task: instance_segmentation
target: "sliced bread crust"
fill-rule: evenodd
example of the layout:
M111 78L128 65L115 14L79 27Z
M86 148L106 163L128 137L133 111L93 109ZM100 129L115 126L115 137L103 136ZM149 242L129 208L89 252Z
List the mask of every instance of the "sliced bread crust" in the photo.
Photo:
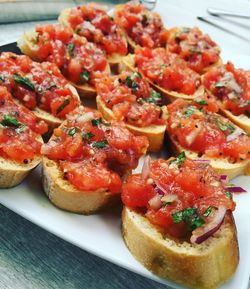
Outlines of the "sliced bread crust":
M189 95L172 91L167 90L154 83L150 80L147 78L146 78L150 85L151 85L158 91L165 96L168 101L171 102L179 98L190 100L200 97L204 94L204 89L203 85L201 85L197 88L196 92L192 95ZM124 70L124 68L126 68L132 71L135 71L135 56L131 54L128 55L122 58L122 63L120 66L120 70Z
M231 162L226 158L213 158L203 155L200 157L197 153L183 148L178 142L173 139L173 137L169 136L170 144L173 151L175 155L179 155L180 152L184 151L187 157L191 159L198 159L209 160L211 165L216 172L220 175L227 175L229 179L231 179L237 176L242 175L250 175L250 160L246 159L247 160L241 160L237 162L233 163Z
M216 233L201 244L192 244L188 242L182 242L165 236L154 226L150 222L146 217L126 207L124 207L122 215L122 231L124 240L132 255L149 270L161 277L169 279L175 282L191 288L200 289L211 289L216 288L221 284L228 280L232 276L236 269L239 261L239 252L237 238L237 234L232 213L227 213L224 221L221 227Z
M44 190L46 194L52 203L56 206L64 210L76 213L83 214L90 214L95 212L114 202L115 203L119 198L119 194L112 194L106 189L101 188L95 191L81 191L77 189L68 181L63 178L63 174L58 166L57 162L51 160L46 157L43 157L42 162L42 182Z
M125 123L126 127L133 133L136 135L146 136L149 140L149 144L148 151L152 152L156 152L160 150L163 144L165 132L166 130L166 125L151 125L147 127L137 127L137 126ZM104 102L102 101L100 96L98 95L96 99L97 106L98 110L102 113L103 117L107 120L111 120L115 119L115 116L112 110L107 107L106 106ZM163 107L163 119L165 119L165 107Z

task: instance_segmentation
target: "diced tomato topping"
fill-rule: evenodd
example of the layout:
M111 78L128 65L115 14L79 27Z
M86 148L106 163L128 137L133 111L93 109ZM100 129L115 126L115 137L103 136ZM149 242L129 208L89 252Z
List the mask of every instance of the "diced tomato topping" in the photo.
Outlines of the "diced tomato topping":
M242 130L227 119L215 113L215 105L211 105L212 100L205 98L197 99L192 102L181 100L177 100L168 106L168 111L169 115L168 120L168 130L172 137L183 147L210 157L229 157L232 161L246 159L250 159L250 139Z
M96 79L98 79L99 74L109 74L107 61L104 52L93 43L88 42L85 38L81 37L75 36L70 28L60 24L49 24L45 25L36 26L37 37L38 40L36 44L38 47L38 58L42 61L48 61L56 64L66 78L77 84L87 84L94 85Z
M201 226L210 220L213 216L214 211L221 205L225 206L228 210L234 210L235 204L227 194L226 184L222 183L219 175L216 175L212 168L207 164L203 164L187 159L183 153L176 159L164 160L160 159L151 163L149 176L145 180L142 174L130 175L123 186L122 193L122 200L125 206L138 211L143 214L155 225L159 226L167 233L175 237L184 237L196 228L189 225L195 226L195 218L203 222L196 226ZM189 211L185 218L180 213L185 210ZM204 215L208 208L211 211Z
M158 13L148 11L143 5L135 1L124 4L122 9L118 9L115 13L115 21L120 27L124 29L130 38L137 44L143 47L155 48L160 47L165 47L168 34L167 30L164 27L164 25Z
M216 68L209 70L204 76L203 82L206 89L220 101L222 108L231 111L235 115L246 114L248 117L250 113L250 70L236 69L232 63L228 62L226 65Z
M34 62L28 57L23 55L19 56L12 53L2 53L0 57L0 84L6 87L12 94L18 100L26 107L33 110L37 107L50 113L57 117L64 119L66 114L74 109L79 105L80 101L77 95L73 94L73 93L68 86L68 82L66 80L61 74L59 70L55 65L48 62L41 63Z
M42 153L51 159L59 162L62 169L66 174L65 178L78 188L84 191L93 191L99 188L105 188L114 193L120 192L121 187L121 180L119 175L138 166L138 161L141 155L144 154L148 146L148 142L146 137L135 136L125 128L124 123L113 122L109 123L103 120L101 114L97 111L82 107L79 108L67 115L67 122L61 127L54 130L54 134L50 141L42 147Z
M168 53L163 48L159 48L152 50L148 48L142 48L144 49L137 48L135 51L135 61L138 68L141 73L151 81L156 84L165 89L170 91L174 91L185 94L190 95L194 94L196 90L200 85L201 81L199 75L188 67L185 61L181 59L176 57L174 54Z
M100 80L96 85L97 93L108 108L112 109L116 119L119 120L123 120L128 123L142 127L149 126L153 124L157 125L165 123L161 116L161 108L156 104L161 104L162 99L160 94L156 92L151 88L146 80L142 78L141 74L137 72L125 72L117 76L107 77Z
M103 50L109 55L116 53L124 56L127 52L127 47L126 42L123 37L121 29L116 25L114 21L101 6L93 3L71 9L69 13L68 19L67 19L72 29L79 35L86 38L90 42L94 43Z
M182 28L176 27L169 31L169 36L167 42L167 50L172 53L178 54L179 57L185 60L190 68L199 73L202 73L205 69L213 64L217 63L220 59L220 50L218 46L211 39L207 34L203 34L197 27L192 28L180 27Z

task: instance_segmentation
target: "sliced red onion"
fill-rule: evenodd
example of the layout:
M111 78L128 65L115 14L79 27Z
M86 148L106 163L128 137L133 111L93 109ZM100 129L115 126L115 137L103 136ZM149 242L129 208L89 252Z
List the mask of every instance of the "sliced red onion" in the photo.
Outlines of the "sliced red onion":
M240 187L232 186L233 187L228 187L226 188L228 192L235 193L239 193L248 192L246 190Z
M214 214L214 216L212 220L208 223L203 226L196 229L192 232L192 235L190 239L191 243L195 243L199 244L203 242L211 236L219 229L222 224L227 210L225 206L219 206L217 211Z
M221 175L220 178L221 181L226 181L228 177L226 176L228 175Z
M167 191L157 182L155 180L153 186L156 191L159 195L163 195L167 194Z
M142 169L142 179L146 180L149 176L150 172L150 167L151 159L149 155L145 157Z
M161 197L159 194L157 194L152 198L150 199L148 203L149 203L150 207L155 210L159 210L157 209L161 208L162 204Z
M237 138L241 135L245 134L244 132L241 128L237 127L235 127L235 130L230 134L226 137L226 140L229 142L235 140Z
M197 163L208 164L210 163L210 160L202 159L194 159L193 161Z

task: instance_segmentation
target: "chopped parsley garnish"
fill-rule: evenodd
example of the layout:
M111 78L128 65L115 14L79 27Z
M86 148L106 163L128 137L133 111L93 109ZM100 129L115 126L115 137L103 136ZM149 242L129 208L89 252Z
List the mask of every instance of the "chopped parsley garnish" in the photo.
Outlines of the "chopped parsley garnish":
M203 53L199 50L194 48L190 48L192 49L189 49L189 52L198 54L202 54Z
M203 225L205 222L202 218L198 216L197 209L195 208L186 208L186 209L179 211L176 212L172 214L172 218L174 223L179 223L183 221L188 225L188 230L191 231Z
M225 194L228 199L232 199L232 195L231 192L226 191Z
M73 136L75 136L73 135L77 132L77 128L75 127L71 128L70 128L68 132L68 135Z
M181 165L185 162L186 158L185 152L184 151L180 153L178 157L170 162L171 164L175 164L179 166L177 167L181 167Z
M80 81L81 83L85 83L89 81L90 77L90 76L89 72L85 71L84 71L80 73Z
M132 80L131 76L127 76L126 78L122 83L126 85L130 88L131 88L132 92L135 93L139 87L139 84L135 81Z
M249 105L250 105L250 100L248 100L244 102L239 105L240 108L243 108Z
M141 22L144 27L147 23L148 19L146 15L144 14Z
M3 115L3 119L1 123L2 125L7 126L12 126L17 127L21 125L21 123L15 118L8 115Z
M87 132L89 133L82 134L83 141L84 140L88 140L92 138L93 136L94 138L94 134L91 132Z
M159 93L153 90L151 93L149 98L145 100L149 103L153 103L159 105L163 104L162 103L162 97L161 93Z
M224 88L225 86L226 85L222 82L218 82L215 84L215 88Z
M66 106L70 104L70 101L68 97L66 100L65 98L65 101L57 108L56 113L57 114L59 114Z
M224 125L217 117L215 121L216 123L216 124L221 131L226 131L228 129L227 125Z
M27 126L23 124L22 124L14 130L17 132L15 133L19 134L25 130Z
M3 81L4 81L4 76L2 75L0 75L0 80Z
M141 78L142 78L142 76L140 72L135 72L135 76Z
M67 52L68 52L70 56L73 56L74 49L75 47L73 43L68 43L66 47L67 48Z
M93 141L92 146L98 148L102 148L106 147L107 143L108 144L107 140L102 140L104 141L100 141L94 142Z
M169 66L170 65L164 64L162 64L161 67L163 69Z
M186 117L190 117L196 110L196 107L192 106L188 106L186 110L185 109L184 114Z
M208 105L208 102L206 100L202 99L195 99L195 102L200 105Z
M211 213L214 208L213 206L209 206L203 214L204 217L208 217Z
M227 128L229 129L230 133L233 133L235 130L235 126L229 122L227 124Z
M79 34L79 33L81 30L82 29L78 28L74 30L74 33Z
M17 74L13 74L13 78L15 82L22 85L26 88L32 91L35 91L35 87L34 85L29 78L25 77L23 77Z
M97 125L102 124L106 126L110 126L111 124L111 123L103 121L103 119L101 118L97 119L92 119L91 121L93 126L99 126Z

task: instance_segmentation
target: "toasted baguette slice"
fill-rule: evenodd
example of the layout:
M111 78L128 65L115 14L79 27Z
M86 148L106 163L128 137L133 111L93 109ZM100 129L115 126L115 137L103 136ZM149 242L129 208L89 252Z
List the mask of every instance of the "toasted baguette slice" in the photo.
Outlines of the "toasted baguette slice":
M42 162L42 166L43 170L42 179L43 187L46 194L52 203L56 206L64 210L76 213L85 214L90 214L99 210L107 205L109 205L119 199L119 195L115 195L110 193L104 189L100 189L95 191L85 192L77 190L71 183L63 179L63 175L56 162L47 158L48 157L43 157Z
M17 40L17 45L24 54L28 56L35 61L41 62L43 60L38 57L38 47L36 43L37 41L38 34L34 31L28 31L30 32L26 32ZM90 98L95 97L96 95L96 91L94 87L87 84L81 85L70 82L76 88L78 92L81 97ZM110 68L108 64L104 72L110 72Z
M116 70L118 65L121 61L122 55L118 54L119 53L115 53L111 55L107 55L107 60L110 65L112 70ZM60 23L70 28L71 28L71 25L70 25L68 20L71 9L69 8L67 9L62 10L58 18L59 23ZM123 33L122 37L124 44L125 42L127 47L127 40L125 35L123 31L122 31Z
M218 174L223 175L227 175L229 179L231 179L237 176L242 175L250 175L250 160L247 160L249 159L237 161L239 162L232 163L226 158L213 158L202 155L201 157L195 152L185 149L176 141L170 136L169 136L171 147L174 153L174 154L178 155L180 152L184 151L187 157L191 159L200 159L209 160L211 165Z
M133 133L136 135L140 135L148 137L149 143L148 151L152 152L156 152L160 150L162 146L166 129L166 125L153 125L146 127L137 127L137 126L125 123L126 127ZM103 101L102 101L100 96L98 95L96 99L97 106L98 110L102 113L103 117L107 120L115 120L115 116L112 110L107 107ZM162 118L165 119L166 111L166 107L162 107L163 113L163 114Z
M147 218L125 207L122 214L122 227L123 237L128 248L136 259L141 263L149 270L162 277L170 279L175 282L191 288L202 289L209 289L216 288L221 284L228 280L232 276L236 269L239 261L239 252L237 240L237 234L232 213L227 213L223 223L220 229L216 233L201 244L193 244L164 236L155 226L151 224Z
M203 95L204 93L204 89L203 85L199 86L199 87L193 95L187 95L185 94L167 90L154 83L150 80L147 78L146 78L149 83L158 91L165 96L168 101L171 102L178 98L189 99L189 100L194 99ZM126 68L132 71L135 71L135 56L131 54L128 55L122 58L122 63L120 66L120 70L124 70Z
M16 161L14 161L10 159L6 159L2 157L0 157L0 188L10 188L15 186L21 183L23 180L30 172L33 169L41 162L41 156L37 156L27 164L22 164ZM43 144L43 141L41 137L39 137L39 141Z

